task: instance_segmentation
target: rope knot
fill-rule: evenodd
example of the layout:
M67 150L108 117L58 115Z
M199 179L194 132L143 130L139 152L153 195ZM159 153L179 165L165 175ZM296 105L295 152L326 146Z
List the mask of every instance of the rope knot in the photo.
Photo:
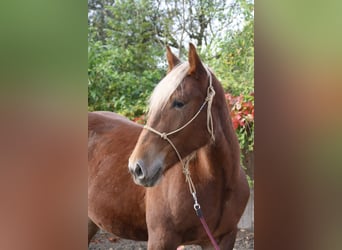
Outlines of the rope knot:
M212 94L215 94L215 91L213 86L211 85L209 86L208 87L208 92Z
M183 167L183 171L184 175L189 176L190 174L189 168Z
M167 135L164 131L164 133L161 133L160 135L162 139L167 140Z
M207 94L207 98L211 99L212 98L214 97L216 93L213 87L214 86L209 86L208 89Z

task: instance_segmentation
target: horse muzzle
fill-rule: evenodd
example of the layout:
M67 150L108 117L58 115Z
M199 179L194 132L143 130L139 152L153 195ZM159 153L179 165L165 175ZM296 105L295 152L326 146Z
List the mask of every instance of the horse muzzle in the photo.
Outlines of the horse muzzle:
M162 175L163 170L162 165L162 161L158 160L155 160L148 168L147 165L142 160L132 161L130 160L128 165L129 171L133 177L134 182L138 185L144 186L147 187L151 187L157 184L160 179Z

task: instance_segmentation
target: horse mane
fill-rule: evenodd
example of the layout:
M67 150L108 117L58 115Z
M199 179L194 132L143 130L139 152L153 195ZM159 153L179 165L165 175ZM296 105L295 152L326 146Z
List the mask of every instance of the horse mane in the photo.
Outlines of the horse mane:
M184 77L187 75L189 68L189 62L184 62L179 64L168 73L158 84L155 88L149 100L149 105L148 118L153 116L160 111L163 110L170 97L177 88L183 81Z

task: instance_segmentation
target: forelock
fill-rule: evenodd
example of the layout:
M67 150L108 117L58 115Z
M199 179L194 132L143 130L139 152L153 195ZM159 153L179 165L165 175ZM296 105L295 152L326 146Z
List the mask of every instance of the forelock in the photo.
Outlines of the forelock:
M184 78L187 74L189 69L189 65L188 61L178 65L169 72L158 84L153 91L151 96L149 100L149 110L148 115L149 117L154 116L154 114L164 109L164 108L170 97L182 82Z

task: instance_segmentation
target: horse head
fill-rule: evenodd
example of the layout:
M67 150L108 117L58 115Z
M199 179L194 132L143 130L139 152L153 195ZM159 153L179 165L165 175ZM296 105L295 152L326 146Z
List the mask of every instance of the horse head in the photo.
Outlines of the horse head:
M190 44L188 57L188 61L183 63L172 53L169 47L167 47L168 73L159 83L155 88L150 99L148 117L146 124L129 159L129 170L133 177L136 184L142 185L147 187L155 185L160 180L163 173L193 152L214 140L213 121L211 114L212 103L215 93L212 83L212 74L206 66L202 64L194 46Z

